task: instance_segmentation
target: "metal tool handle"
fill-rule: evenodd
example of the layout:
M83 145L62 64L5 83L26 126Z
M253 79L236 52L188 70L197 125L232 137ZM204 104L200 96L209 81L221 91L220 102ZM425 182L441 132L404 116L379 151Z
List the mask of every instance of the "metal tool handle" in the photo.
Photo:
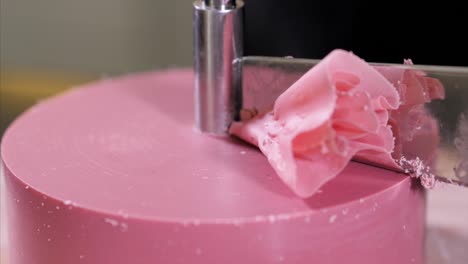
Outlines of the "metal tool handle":
M240 83L240 74L235 74L234 61L241 58L243 54L243 10L244 2L240 0L196 0L194 4L194 60L195 82L195 124L200 131L215 134L225 134L230 124L236 115L236 103L241 102L240 98L236 98L241 88Z

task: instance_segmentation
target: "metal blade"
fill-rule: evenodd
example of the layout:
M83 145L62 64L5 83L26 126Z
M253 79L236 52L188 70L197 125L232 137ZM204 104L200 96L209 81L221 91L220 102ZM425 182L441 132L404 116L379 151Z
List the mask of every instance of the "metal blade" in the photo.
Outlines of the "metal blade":
M436 100L425 105L439 127L439 143L435 155L435 161L430 169L432 173L442 181L468 186L468 67L429 66L419 65L406 65L370 63L374 66L387 66L424 71L428 76L436 78L441 81L445 88L446 96L444 100ZM238 110L247 109L262 112L271 109L276 98L311 68L319 62L318 60L271 57L245 57L237 61L236 65L242 76L242 97L238 103Z

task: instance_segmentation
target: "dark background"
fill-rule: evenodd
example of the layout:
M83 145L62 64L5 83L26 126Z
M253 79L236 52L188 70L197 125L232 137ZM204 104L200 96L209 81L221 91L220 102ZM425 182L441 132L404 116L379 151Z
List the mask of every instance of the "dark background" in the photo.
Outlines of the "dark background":
M423 2L394 0L390 1L334 1L314 0L310 1L300 0L277 1L271 0L246 0L245 17L245 55L286 56L309 58L321 58L333 49L338 48L349 50L368 61L401 63L404 58L410 58L417 64L452 65L468 66L468 43L466 39L468 31L468 10L464 1L427 1Z

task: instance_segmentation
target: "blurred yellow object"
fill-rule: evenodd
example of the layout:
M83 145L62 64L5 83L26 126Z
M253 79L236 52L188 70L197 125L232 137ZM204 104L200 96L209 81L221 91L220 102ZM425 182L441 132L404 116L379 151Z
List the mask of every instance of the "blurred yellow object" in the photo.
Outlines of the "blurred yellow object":
M8 71L0 71L0 137L11 122L20 114L28 108L41 100L84 82L89 82L97 77L89 74L72 73L45 71ZM4 237L1 237L0 246L0 264L7 264L7 257L5 254L6 241ZM0 222L0 228L2 235L5 229L3 218ZM4 217L4 205L0 203L0 215Z
M43 99L77 85L95 79L95 77L88 74L70 73L63 72L31 71L2 71L0 74L0 136L12 120L28 108Z

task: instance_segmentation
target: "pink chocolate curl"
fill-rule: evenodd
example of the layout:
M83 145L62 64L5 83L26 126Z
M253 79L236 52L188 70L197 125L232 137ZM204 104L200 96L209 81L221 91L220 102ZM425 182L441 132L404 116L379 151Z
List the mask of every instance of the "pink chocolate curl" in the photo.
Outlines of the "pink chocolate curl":
M231 133L259 147L282 180L298 195L304 197L312 196L323 184L336 177L356 154L366 160L392 167L398 167L390 155L393 148L393 137L391 129L387 124L389 119L389 110L398 109L400 99L395 87L373 68L353 54L336 49L282 94L275 103L273 111L259 115L244 123L234 123L230 128Z
M351 53L336 49L309 71L280 96L276 101L272 111L260 114L247 121L233 123L230 129L230 133L258 146L278 175L296 194L302 197L308 197L314 194L320 187L340 173L349 162L354 159L392 169L401 170L400 166L395 160L405 155L401 144L414 134L412 127L401 127L397 124L403 119L415 118L426 124L432 124L430 119L424 116L422 104L436 98L443 98L443 88L437 80L426 77L418 71L380 67L376 69ZM438 130L431 127L432 131L428 134L434 138ZM391 156L395 148L395 143L399 144L397 148L396 156ZM394 134L402 138L395 141ZM426 145L433 150L434 145Z

